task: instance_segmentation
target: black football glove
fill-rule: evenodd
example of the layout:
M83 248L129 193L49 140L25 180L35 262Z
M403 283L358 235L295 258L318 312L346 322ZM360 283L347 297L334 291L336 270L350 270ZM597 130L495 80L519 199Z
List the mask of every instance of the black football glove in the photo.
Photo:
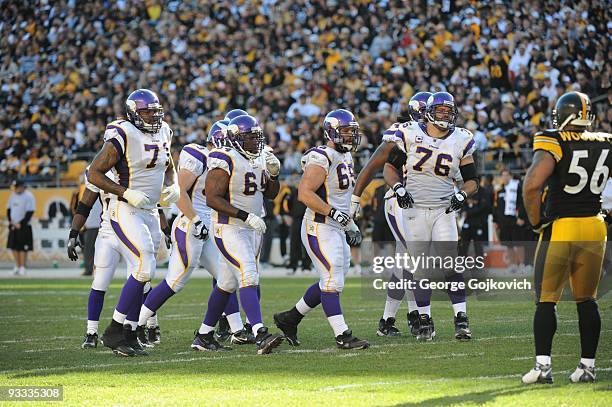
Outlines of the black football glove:
M345 233L347 243L352 247L356 247L360 245L362 241L362 235L358 227L354 221L351 221L346 228Z
M329 216L341 225L341 226L346 227L351 219L351 217L347 214L334 208L332 208L329 214Z
M392 188L395 193L398 205L403 209L412 207L414 203L414 200L412 196L405 188L402 184L398 182Z
M466 202L467 196L467 194L463 191L459 191L451 197L450 206L447 208L446 213L448 213L461 210Z
M191 220L194 222L193 231L193 236L200 240L207 240L209 236L209 232L206 226L197 215Z
M171 233L172 230L170 226L168 226L162 230L164 234L164 238L167 249L171 249L172 244Z
M82 247L82 246L79 239L78 233L79 232L74 230L70 230L69 241L68 239L67 246L67 250L68 256L71 261L77 261L78 259L78 255L76 249L78 247Z

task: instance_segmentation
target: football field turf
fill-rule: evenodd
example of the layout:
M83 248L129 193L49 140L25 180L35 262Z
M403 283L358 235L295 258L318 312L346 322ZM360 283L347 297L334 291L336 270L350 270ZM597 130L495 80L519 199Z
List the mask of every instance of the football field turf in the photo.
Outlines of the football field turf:
M473 404L571 406L612 405L612 300L601 300L602 332L597 360L597 384L569 384L568 375L577 365L579 354L576 307L571 303L561 303L558 308L559 324L553 347L553 365L554 385L523 386L519 377L533 366L533 345L531 329L534 306L529 302L468 301L468 310L474 341L460 344L453 339L452 312L449 302L434 302L433 310L437 334L435 341L426 344L416 343L412 337L380 338L375 335L385 298L363 298L358 277L347 281L342 303L347 322L356 336L370 340L371 349L356 351L342 351L335 348L332 332L319 307L305 318L300 327L301 348L292 348L284 342L272 355L257 356L253 345L235 346L232 352L202 353L189 350L194 330L199 326L210 289L210 279L193 279L180 294L169 300L160 312L162 343L153 349L148 357L118 358L100 344L98 349L84 351L80 347L85 325L89 281L84 279L40 280L0 280L0 385L64 385L64 404L79 405L178 405L328 405L438 405ZM272 313L290 308L313 280L307 278L262 278L263 321L274 331ZM100 329L108 325L122 282L115 279L106 298ZM405 333L406 306L403 302L397 326Z

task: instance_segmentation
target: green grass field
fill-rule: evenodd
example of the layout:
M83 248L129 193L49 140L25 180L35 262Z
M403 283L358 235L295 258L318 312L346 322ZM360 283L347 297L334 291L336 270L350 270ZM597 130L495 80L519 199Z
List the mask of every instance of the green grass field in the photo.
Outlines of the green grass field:
M301 324L302 347L292 349L285 343L272 355L257 356L253 346L234 347L233 352L200 353L189 350L194 330L200 324L204 305L210 290L210 280L193 279L178 296L170 300L161 311L162 344L153 349L148 357L120 358L104 347L87 351L79 349L85 326L89 281L84 279L62 280L0 280L0 385L64 385L64 403L75 405L133 405L137 404L170 405L294 405L471 405L475 404L561 406L612 405L612 300L600 301L603 324L597 363L598 382L592 385L569 385L568 376L578 363L579 343L575 305L563 302L558 308L559 322L553 349L554 385L522 386L520 376L533 366L531 332L533 306L531 302L505 303L489 301L470 301L468 308L475 339L467 344L452 340L452 314L449 302L437 302L432 306L438 335L433 343L421 344L406 336L392 339L376 337L375 332L385 299L362 298L359 279L348 280L342 301L347 322L357 336L370 339L371 349L356 351L341 351L335 348L331 330L320 309L313 311ZM273 327L272 314L293 305L311 280L299 278L263 278L262 285L264 322ZM108 323L120 289L121 281L115 279L107 296L100 329ZM398 326L405 332L404 304Z

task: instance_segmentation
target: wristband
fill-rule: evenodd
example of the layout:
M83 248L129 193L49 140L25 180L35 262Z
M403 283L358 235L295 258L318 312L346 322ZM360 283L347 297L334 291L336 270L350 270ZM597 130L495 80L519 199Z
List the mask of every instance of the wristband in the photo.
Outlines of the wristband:
M241 220L244 221L246 221L248 217L249 213L245 211L239 209L237 214L236 217Z
M76 238L78 235L80 233L76 230L71 229L69 233L69 239Z

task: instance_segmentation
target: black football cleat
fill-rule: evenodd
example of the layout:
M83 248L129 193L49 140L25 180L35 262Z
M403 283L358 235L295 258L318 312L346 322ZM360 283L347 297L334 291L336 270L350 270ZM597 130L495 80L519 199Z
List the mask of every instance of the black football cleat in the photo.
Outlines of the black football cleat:
M146 348L154 347L154 346L149 340L145 326L138 326L136 330L136 332L137 338L142 347L148 347Z
M273 349L279 346L283 342L284 337L279 334L270 334L267 327L262 327L258 329L256 338L257 352L259 355L271 353Z
M97 332L92 334L86 333L83 340L81 347L83 349L97 348L98 338Z
M298 325L290 316L290 311L286 311L280 313L274 314L273 319L275 324L282 332L289 345L295 347L300 346L301 342L299 340L297 336L297 331Z
M127 343L134 351L136 356L147 356L148 354L140 343L138 339L136 331L132 329L130 325L124 325L124 335Z
M192 349L198 351L227 351L231 350L231 348L221 345L216 339L213 331L205 334L200 334L198 331L194 331L195 336L191 346Z
M247 331L243 329L233 333L230 338L230 343L236 345L255 344L255 336L251 333L253 332L247 332Z
M340 349L365 349L369 347L369 342L366 340L362 340L357 338L352 335L352 331L350 329L335 338L337 347Z
M385 336L401 336L401 332L395 327L395 318L390 317L386 320L381 318L379 322L379 327L376 333L377 335L382 337Z
M147 340L148 342L151 346L160 344L161 340L161 333L159 325L154 327L147 327L146 331L147 333Z
M222 315L218 322L218 328L215 334L216 338L219 342L224 342L228 340L230 338L231 334L229 323L226 316Z
M128 357L129 356L135 356L136 354L135 350L129 346L124 335L124 329L122 325L116 321L112 320L110 325L106 329L104 333L101 338L103 345L113 350L116 355Z
M435 335L435 330L433 320L430 316L426 314L422 314L419 318L419 331L416 338L418 342L419 341L425 342L434 340Z
M413 337L417 337L418 335L419 330L420 326L420 321L419 314L418 310L414 310L407 315L408 324L410 332Z
M471 340L472 336L471 330L469 328L469 321L468 317L466 313L461 311L454 317L455 331L455 339L462 341L467 341Z

